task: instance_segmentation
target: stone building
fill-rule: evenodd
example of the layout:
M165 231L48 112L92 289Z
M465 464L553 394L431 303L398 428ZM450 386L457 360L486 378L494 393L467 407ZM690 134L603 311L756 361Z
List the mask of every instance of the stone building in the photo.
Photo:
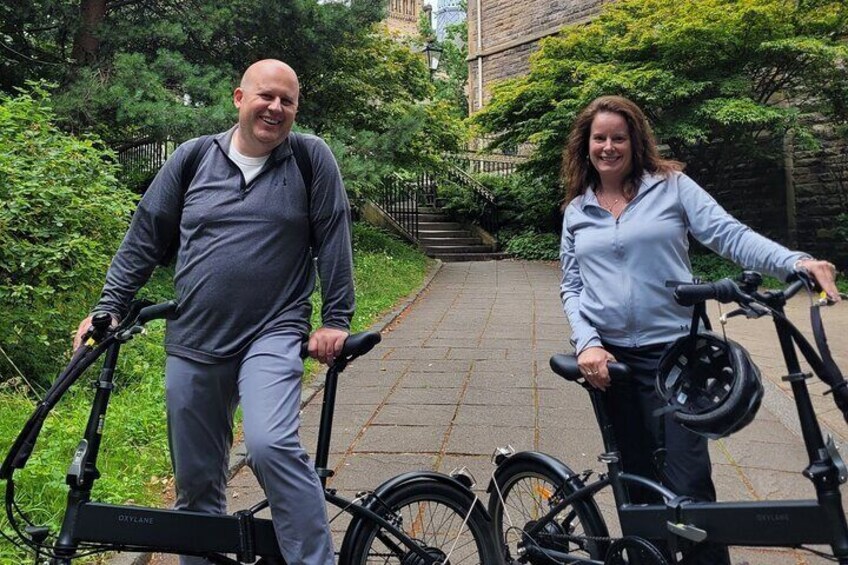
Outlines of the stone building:
M588 21L600 8L605 0L524 0L520 2L513 0L467 0L469 71L469 108L472 113L482 107L487 102L492 82L525 74L529 67L529 56L537 47L540 39L558 33L565 25Z
M389 0L388 12L388 16L385 22L390 32L400 35L407 36L415 36L418 32L418 23L421 12L423 8L423 0Z

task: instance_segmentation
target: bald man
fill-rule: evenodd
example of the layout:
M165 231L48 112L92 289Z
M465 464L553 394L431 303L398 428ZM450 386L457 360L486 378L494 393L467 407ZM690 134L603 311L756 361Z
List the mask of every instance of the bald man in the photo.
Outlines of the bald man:
M217 135L199 162L196 175L183 196L179 175L196 140L182 144L165 164L141 200L127 234L109 268L100 301L94 311L105 311L120 320L137 291L143 286L175 236L179 240L174 279L181 315L168 323L166 334L166 396L170 446L176 479L178 509L225 513L228 453L233 439L233 415L238 402L242 407L244 436L250 463L269 499L277 537L286 561L292 564L330 564L334 558L321 485L298 436L302 366L300 344L308 338L310 356L330 364L346 338L354 308L350 209L338 167L326 143L314 136L300 134L299 140L312 165L313 185L307 188L292 151L290 133L298 109L299 85L295 71L279 60L262 60L248 67L232 98L238 111L238 125ZM323 301L322 326L310 336L311 295L315 284L314 254L317 259ZM206 559L181 557L182 565L207 563ZM91 324L89 317L81 323L76 342Z

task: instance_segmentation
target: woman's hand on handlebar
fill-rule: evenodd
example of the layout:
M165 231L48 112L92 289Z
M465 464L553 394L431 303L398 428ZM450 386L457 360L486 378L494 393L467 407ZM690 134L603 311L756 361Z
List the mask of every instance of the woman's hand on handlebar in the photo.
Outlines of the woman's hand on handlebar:
M607 363L616 361L615 357L602 347L598 346L593 346L585 349L578 355L577 359L580 370L586 380L594 387L601 390L606 390L610 384L610 378Z
M835 265L827 261L811 259L804 259L797 262L797 267L806 270L816 283L826 294L829 299L834 302L839 302L841 298L835 282L836 276L836 269Z
M336 358L341 352L345 341L349 334L347 331L333 328L321 327L310 336L308 344L308 349L309 355L320 362L331 366Z
M76 351L82 344L82 339L88 332L92 325L92 320L93 316L90 315L83 320L79 325L73 341L73 351ZM112 320L111 328L113 328L117 326L119 322L118 318L111 314Z

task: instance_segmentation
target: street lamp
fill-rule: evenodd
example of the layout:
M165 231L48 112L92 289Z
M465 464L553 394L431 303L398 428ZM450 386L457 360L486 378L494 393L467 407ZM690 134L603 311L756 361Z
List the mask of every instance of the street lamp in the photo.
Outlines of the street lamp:
M427 64L430 74L431 81L438 67L439 61L443 50L439 47L433 41L429 41L425 46L423 50L426 56Z

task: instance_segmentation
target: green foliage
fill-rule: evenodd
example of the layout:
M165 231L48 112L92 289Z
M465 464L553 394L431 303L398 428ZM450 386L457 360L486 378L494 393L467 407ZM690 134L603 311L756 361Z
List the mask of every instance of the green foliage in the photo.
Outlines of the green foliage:
M439 69L434 77L435 95L437 99L447 102L453 115L465 119L468 115L468 102L466 96L466 89L468 78L467 45L468 28L467 30L467 21L448 26L445 32L445 40L440 44L443 50L440 60Z
M494 195L498 208L499 238L504 242L515 234L527 231L557 233L561 226L561 215L559 209L561 201L558 184L547 182L526 172L518 172L508 176L488 175L477 175L476 179ZM444 207L456 216L472 222L476 219L480 206L470 189L448 182L441 182L438 189L440 198L444 199Z
M134 196L116 185L113 155L93 136L74 137L61 132L51 123L53 116L43 89L35 86L32 93L11 97L0 93L0 331L5 351L24 374L42 381L48 380L60 365L69 348L69 332L93 303L102 283L103 273L128 224ZM0 375L9 376L14 370L5 361L0 363Z
M447 103L439 101L429 101L420 103L408 102L387 104L384 117L366 129L354 129L343 126L335 126L325 136L337 159L344 177L347 190L353 204L357 205L363 198L372 197L377 193L383 179L392 174L415 174L410 172L425 170L436 170L442 165L443 153L458 150L464 137L464 130L461 121L451 114Z
M505 247L506 252L520 259L553 261L559 259L559 251L560 243L559 239L555 234L549 233L538 233L531 231L527 231L510 238Z
M378 22L384 18L387 2L320 2L316 0L295 0L290 2L189 0L110 3L97 30L97 57L83 65L73 62L68 55L73 49L81 11L81 0L39 0L18 11L4 10L0 29L15 50L28 57L45 56L52 64L38 64L27 58L4 59L0 90L10 90L26 77L49 78L61 86L54 92L53 103L61 127L76 132L94 132L115 148L136 138L181 139L226 129L236 120L231 95L242 71L255 60L275 57L291 63L298 73L301 89L298 126L329 139L355 200L373 190L386 174L402 169L416 170L435 161L442 152L458 148L465 134L454 102L436 95L420 52L391 38ZM131 171L121 178L136 185L143 184Z
M848 34L848 5L839 0L819 0L799 3L786 0L624 0L605 4L601 14L589 24L570 26L557 36L542 41L540 49L531 57L530 74L495 86L490 104L473 118L485 131L497 133L500 147L531 140L539 146L531 169L554 183L558 173L562 148L576 114L591 100L603 94L623 94L644 108L662 141L668 144L675 159L697 162L709 171L719 171L734 159L745 160L757 154L779 155L782 133L793 128L807 141L813 137L798 124L799 111L820 110L837 121L848 120L848 79L844 65L848 47L837 39ZM763 134L772 134L773 143L763 143ZM786 95L794 95L792 107L786 104ZM710 147L703 142L721 140Z

